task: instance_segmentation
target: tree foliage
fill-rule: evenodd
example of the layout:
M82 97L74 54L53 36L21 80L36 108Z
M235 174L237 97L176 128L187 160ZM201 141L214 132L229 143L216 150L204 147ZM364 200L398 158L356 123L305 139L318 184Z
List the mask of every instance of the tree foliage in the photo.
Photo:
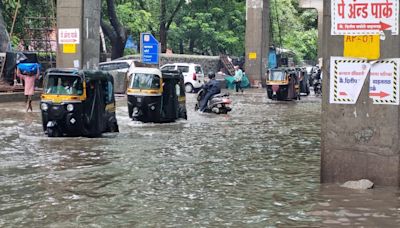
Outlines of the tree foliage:
M312 10L303 10L299 9L298 2L297 0L272 0L270 7L270 18L271 22L270 31L271 43L278 47L292 50L296 55L299 60L315 60L317 57L317 37L318 33L317 28L317 12Z
M120 27L109 33L119 36L117 48L110 35L108 44L119 50L119 54L114 56L122 55L121 49L123 49L127 35L132 35L137 42L141 32L150 32L163 42L163 49L170 48L176 53L217 55L222 53L239 56L244 55L246 6L246 0L113 0L102 0L103 5L102 18L107 25L113 27L113 22L120 23ZM299 59L316 59L317 51L317 12L310 10L303 10L299 8L298 0L270 0L270 44L292 50L297 54ZM14 31L14 35L20 39L24 38L25 23L22 17L31 16L38 16L43 12L50 12L48 2L53 0L21 0L20 3L24 13L18 15ZM1 8L4 9L3 15L9 31L14 13L18 0L0 0ZM110 21L112 17L109 11L107 2L114 2L115 22Z

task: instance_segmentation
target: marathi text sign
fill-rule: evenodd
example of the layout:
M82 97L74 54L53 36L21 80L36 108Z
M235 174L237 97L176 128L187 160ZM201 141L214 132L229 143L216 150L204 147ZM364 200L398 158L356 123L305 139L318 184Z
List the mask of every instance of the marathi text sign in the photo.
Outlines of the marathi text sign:
M367 62L367 60L344 58L342 57L331 57L330 63L331 67L330 72L330 103L343 104L354 104L356 103L366 78L371 66L371 64Z
M400 59L388 59L386 60L381 60L374 63L371 68L370 75L370 88L369 95L373 100L373 104L386 104L399 105L399 67Z
M75 28L77 29L59 29L58 32L58 43L61 44L79 44L80 38L80 36L79 29Z
M331 0L331 12L332 18L331 23L331 35L365 35L378 34L384 30L391 30L392 35L398 35L398 21L399 7L398 9L399 1L397 0Z

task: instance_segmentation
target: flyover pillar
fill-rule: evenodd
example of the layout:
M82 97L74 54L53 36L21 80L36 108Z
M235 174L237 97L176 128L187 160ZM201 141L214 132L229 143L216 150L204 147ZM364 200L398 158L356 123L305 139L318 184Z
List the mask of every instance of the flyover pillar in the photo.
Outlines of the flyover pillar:
M355 104L338 104L330 102L330 90L334 89L329 81L334 77L330 72L332 66L330 60L331 56L344 57L343 47L345 42L343 35L331 35L331 0L324 0L323 37L322 35L323 70L322 134L321 147L321 182L344 182L349 180L368 179L379 185L399 186L400 176L400 112L399 105L375 104L369 96L370 73L367 75L358 99ZM394 35L389 31L384 31L385 39L380 41L380 59L400 58L400 35ZM348 5L354 1L343 1ZM396 26L400 23L397 17Z
M245 68L246 74L249 78L251 84L253 85L265 82L265 74L268 63L269 39L269 0L246 0L246 23L245 46Z
M58 43L57 54L57 67L64 68L92 69L98 65L100 56L100 34L99 36L100 26L101 0L57 0L57 39Z

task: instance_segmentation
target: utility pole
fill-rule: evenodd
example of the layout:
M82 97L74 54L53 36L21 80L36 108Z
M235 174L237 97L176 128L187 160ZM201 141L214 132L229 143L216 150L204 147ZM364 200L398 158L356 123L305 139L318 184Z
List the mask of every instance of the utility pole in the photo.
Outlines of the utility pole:
M63 68L93 69L98 65L100 57L100 26L101 4L101 0L57 0L57 25L58 37L57 41L58 45L57 58L57 67Z
M246 0L246 24L245 47L245 70L246 74L249 78L251 84L254 85L265 84L265 75L268 64L269 38L269 0Z
M398 33L399 18L398 1L389 0L375 1L373 6L369 0L358 0L357 3L366 5L364 18L358 18L357 14L352 14L351 10L354 6L354 1L346 0L324 0L322 48L323 58L323 85L321 159L321 181L325 183L345 182L351 180L368 179L379 185L400 186L400 111L399 106L396 102L399 93L394 91L398 86L398 63L400 56L400 37ZM377 3L382 4L392 14L377 14L373 9ZM392 92L383 93L379 91L372 92L375 87L380 87L380 80L391 86L385 87ZM349 93L357 93L357 87L352 85L359 82L360 94L348 99ZM380 21L387 23L391 26L387 28L382 27ZM344 52L348 47L356 54ZM379 81L372 80L373 75L378 75ZM361 45L370 45L375 48L366 48ZM367 29L374 29L377 27L381 29L365 31ZM373 53L376 57L366 57ZM377 92L384 95L376 97ZM376 35L364 35L363 32ZM362 54L358 57L353 57L358 53ZM394 98L385 102L385 98ZM375 14L380 16L374 18ZM331 7L332 2L335 7ZM346 91L346 87L351 89ZM364 76L365 82L362 82ZM351 59L347 60L343 57Z

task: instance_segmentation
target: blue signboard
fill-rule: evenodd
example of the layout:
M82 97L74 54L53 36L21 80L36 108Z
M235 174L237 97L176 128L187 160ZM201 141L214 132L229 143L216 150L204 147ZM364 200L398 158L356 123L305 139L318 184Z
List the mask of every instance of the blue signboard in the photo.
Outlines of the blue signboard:
M159 51L160 53L159 47L159 43L155 37L150 33L142 33L141 36L142 45L141 46L141 59L142 63L151 64L158 64L159 62Z

